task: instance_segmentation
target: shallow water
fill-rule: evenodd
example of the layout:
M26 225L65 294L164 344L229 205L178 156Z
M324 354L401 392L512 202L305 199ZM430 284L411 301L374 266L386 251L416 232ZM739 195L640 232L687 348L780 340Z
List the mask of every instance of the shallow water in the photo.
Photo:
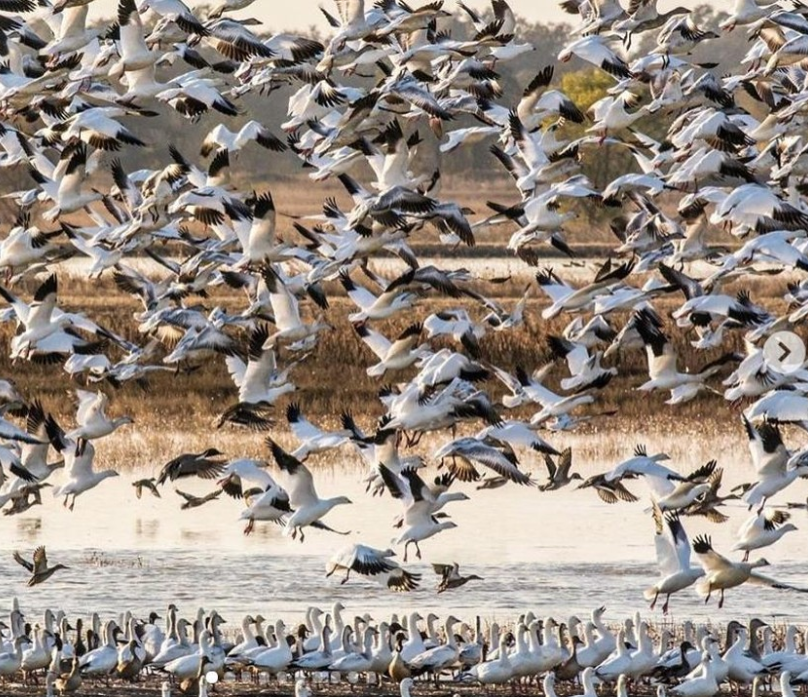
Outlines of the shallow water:
M309 529L304 544L282 536L280 527L258 523L252 536L243 536L239 502L222 499L199 509L180 511L180 499L166 486L162 499L136 499L130 483L143 473L127 473L80 497L72 514L52 500L20 516L0 518L0 614L6 612L14 595L35 616L49 606L84 616L93 610L108 616L129 609L142 614L174 602L189 615L199 606L217 610L233 623L246 612L261 612L265 617L299 619L307 606L342 601L351 611L384 615L412 608L471 616L509 618L527 609L563 617L606 604L613 619L647 608L641 593L656 577L652 521L647 512L648 491L641 481L629 483L641 502L607 506L591 491L541 492L533 488L511 485L492 491L475 491L472 484L459 485L473 500L449 504L446 509L459 526L421 544L425 560L411 559L408 567L423 574L421 589L410 594L398 595L356 575L345 585L324 576L324 561L339 547L355 540L385 549L396 534L390 524L400 505L389 497L371 498L361 485L362 471L352 467L318 467L315 476L320 495L348 494L355 504L336 508L326 519L336 529L353 531L346 537ZM724 619L756 614L766 619L808 621L808 596L755 587L730 591L723 613L686 591L673 598L673 617ZM798 510L793 517L799 529L765 551L772 577L808 587L805 556L808 515ZM52 563L58 561L72 567L32 590L25 586L26 574L10 557L14 548L28 553L39 544L46 544ZM718 526L696 518L685 521L689 534L710 533L718 550L728 550L737 527L748 514L743 506L727 507L731 522ZM427 562L460 562L463 570L485 578L457 591L436 595L436 578ZM752 471L740 450L724 478L729 486L750 476ZM777 501L804 500L808 483L798 482ZM205 493L210 485L198 481L180 485L183 490ZM585 475L605 468L592 461L574 465ZM528 461L537 473L538 462Z

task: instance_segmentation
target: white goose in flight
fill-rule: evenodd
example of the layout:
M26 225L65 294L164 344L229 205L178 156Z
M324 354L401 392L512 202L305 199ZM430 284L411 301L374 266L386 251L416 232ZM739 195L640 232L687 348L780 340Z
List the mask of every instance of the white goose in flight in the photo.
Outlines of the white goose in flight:
M277 464L288 477L288 485L286 489L289 495L289 502L294 511L285 522L283 534L295 538L299 532L301 542L304 541L304 527L309 526L334 532L338 532L319 521L336 506L353 503L347 496L340 496L324 499L318 496L310 470L296 458L285 451L269 437L267 443Z
M328 577L339 571L345 571L345 577L340 581L341 585L347 582L352 571L358 574L376 579L380 583L391 590L400 592L414 590L418 587L421 575L407 571L391 558L396 555L393 550L381 550L357 543L344 548L336 552L326 563L326 576Z
M111 419L106 415L105 410L109 402L107 395L100 391L96 393L83 390L76 390L78 405L76 416L77 427L66 434L67 439L76 440L83 438L90 440L105 437L124 425L134 423L134 419L128 415Z
M45 424L46 431L51 443L56 450L64 455L66 476L65 482L54 490L54 497L64 497L64 505L72 511L77 497L81 494L95 487L107 478L119 476L119 473L111 469L99 472L93 469L93 462L95 454L95 449L91 442L85 438L81 437L74 441L68 438L53 417L49 415Z
M803 593L808 593L808 589L799 588L782 583L759 573L757 569L770 564L764 557L751 562L733 562L714 550L709 536L703 535L694 539L693 548L705 572L705 576L696 583L696 590L699 595L705 598L705 603L709 601L714 590L720 592L718 608L723 607L725 590L747 583L766 586L777 589Z
M378 470L393 498L401 500L404 505L404 512L402 524L403 531L392 543L397 544L404 543L404 563L408 558L408 549L411 544L415 545L417 558L421 559L420 542L441 532L458 526L452 521L438 521L434 514L443 505L424 482L414 470L404 470L398 475L383 465L378 465Z
M653 510L656 529L655 539L656 555L661 578L652 586L644 591L644 597L651 602L652 611L660 595L665 595L665 601L662 607L663 614L667 614L671 595L692 585L705 574L703 568L691 566L691 545L677 513L668 513L664 515L655 504Z

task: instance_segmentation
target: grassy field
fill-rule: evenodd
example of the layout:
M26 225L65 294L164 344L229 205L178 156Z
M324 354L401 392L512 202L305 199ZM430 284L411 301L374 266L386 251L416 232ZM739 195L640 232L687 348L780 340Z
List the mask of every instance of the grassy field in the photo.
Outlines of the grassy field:
M114 391L110 386L112 415L131 414L137 423L103 445L105 449L120 448L120 461L159 459L171 440L171 451L199 446L202 434L225 446L238 445L239 451L261 449L260 440L228 427L211 435L211 424L216 415L235 402L236 393L222 359L209 362L190 373L156 373L147 392L132 383ZM369 349L359 339L345 317L352 307L339 282L325 286L331 305L326 317L335 329L324 333L309 359L292 373L298 392L277 403L278 431L283 441L285 405L292 399L301 403L302 411L319 423L336 427L344 410L353 413L363 427L370 428L383 411L376 395L382 383L366 375L366 368L375 361ZM634 389L647 378L645 355L639 351L617 357L618 376L601 394L591 411L618 410L618 415L595 420L583 427L583 432L606 431L618 434L635 430L637 423L668 433L688 433L694 428L717 428L738 417L732 406L716 395L705 395L686 405L674 407L663 404L669 393L638 394ZM530 371L544 364L548 355L546 339L549 334L559 334L572 317L562 316L546 323L539 314L547 302L533 282L523 326L511 332L489 332L481 342L484 361L512 370L519 365ZM90 281L61 271L58 303L63 309L83 312L93 320L131 340L143 343L133 315L143 309L137 300L117 290L108 271L101 279ZM8 359L8 344L15 328L10 323L0 327L0 375L14 377L27 398L39 397L46 407L67 423L71 422L73 406L68 394L78 385L58 366L12 365ZM347 199L339 187L327 183L308 188L282 183L273 188L279 212L295 216L316 211L324 197L334 192L348 208ZM390 338L434 311L463 304L479 320L488 312L473 300L440 297L432 293L413 310L374 326ZM754 300L764 302L771 312L785 310L781 299L789 279L784 276L743 278L743 287L749 289ZM476 289L495 298L509 310L519 300L534 272L524 264L525 275L500 284L479 283ZM680 364L694 371L719 355L721 351L697 352L668 317L666 325L680 352ZM206 298L189 298L209 310L218 305L230 311L242 312L246 305L241 292L219 286ZM564 267L567 262L550 256L543 265L555 267L561 277L591 278L601 261L582 258L575 267ZM498 228L481 239L475 254L494 263L511 229ZM480 197L465 183L455 189L448 187L444 195L475 207ZM678 292L654 301L664 317L683 302ZM28 300L39 282L32 278L12 289ZM566 375L566 365L560 364L551 372L550 387ZM496 380L482 386L498 399L504 389ZM292 219L280 215L279 235L288 236ZM505 197L506 186L484 190L484 197ZM385 375L384 382L409 380L413 370L396 375ZM527 419L534 410L523 407L507 415ZM414 246L435 244L428 234L420 233ZM742 350L742 336L731 337L731 348ZM626 319L626 313L610 318L618 329ZM740 288L729 286L725 292L734 293ZM631 278L637 286L644 278Z

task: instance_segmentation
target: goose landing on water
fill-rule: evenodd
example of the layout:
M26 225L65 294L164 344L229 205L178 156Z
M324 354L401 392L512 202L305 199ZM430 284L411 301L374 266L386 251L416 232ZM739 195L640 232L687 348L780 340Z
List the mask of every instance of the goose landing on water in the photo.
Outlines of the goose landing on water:
M360 544L355 544L341 550L331 557L326 564L326 578L332 575L339 570L345 570L345 577L339 582L344 585L349 579L351 571L365 576L374 577L389 589L396 591L410 591L418 588L421 575L406 571L390 558L396 554L393 550L380 550Z

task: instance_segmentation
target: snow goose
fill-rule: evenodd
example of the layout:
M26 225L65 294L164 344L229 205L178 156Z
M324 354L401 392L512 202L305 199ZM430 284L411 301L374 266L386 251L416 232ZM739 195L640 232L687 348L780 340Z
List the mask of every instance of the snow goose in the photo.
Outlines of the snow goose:
M582 344L554 335L548 335L547 340L551 354L557 360L562 358L566 361L570 374L570 378L564 378L559 382L564 391L575 391L593 384L602 385L608 384L611 378L617 375L617 368L602 368L600 362L603 355L600 351L594 352L590 355L589 350Z
M725 31L732 31L739 25L749 25L767 17L771 10L771 4L766 0L761 1L757 0L735 0L732 11L719 25L719 28Z
M690 586L705 574L702 568L691 566L690 560L691 552L690 542L677 514L668 514L663 517L658 507L654 506L654 519L656 527L655 542L657 561L661 577L659 581L644 592L644 597L651 602L651 609L653 609L660 595L665 595L665 601L662 607L663 614L667 614L671 595Z
M776 424L780 420L775 418L775 424L765 421L757 426L744 414L742 418L748 438L749 446L757 476L757 480L749 490L745 492L743 498L750 508L764 504L767 499L784 489L799 477L805 476L808 471L805 467L801 452L791 455L784 445L780 431Z
M22 652L21 669L24 674L29 674L47 667L50 664L51 658L46 642L46 633L48 630L37 625L34 630L34 638L33 645Z
M616 636L603 621L603 615L605 614L606 608L602 606L592 611L591 616L591 620L597 631L598 635L592 647L598 652L598 664L607 658L611 653L615 651L617 644Z
M742 561L747 561L751 550L766 547L773 544L779 540L787 533L797 529L795 525L786 522L790 519L790 514L784 511L779 511L769 508L762 507L744 522L738 532L738 541L732 548L733 552L740 550L746 552Z
M208 19L217 19L222 16L225 12L237 12L246 8L253 4L256 0L221 0L213 6L208 14Z
M571 287L564 282L554 273L552 269L538 272L536 278L540 289L551 299L552 303L549 307L542 311L542 318L551 319L564 311L568 312L583 311L593 304L596 296L612 286L618 284L630 274L633 268L633 262L627 262L612 269L611 259L599 269L593 281L577 290Z
M24 303L4 289L0 287L0 293L7 302L12 305L17 321L23 325L25 330L12 339L12 348L14 353L22 355L36 347L37 342L50 336L70 323L69 318L63 314L57 318L53 316L57 301L57 279L55 275L50 275L35 291L33 301L29 304Z
M521 654L509 656L508 651L508 636L503 634L499 642L499 649L497 658L477 664L458 676L458 680L473 680L484 685L492 685L503 684L515 677L519 677L528 674L527 668L523 668ZM517 630L523 649L526 649L523 638L525 628L523 624Z
M677 353L673 345L663 331L657 326L649 322L643 317L638 317L635 328L645 344L648 364L649 380L637 388L639 391L667 390L674 396L674 390L684 386L703 385L706 380L714 375L730 360L735 360L735 354L729 353L707 364L699 371L694 373L680 372L677 366Z
M708 653L704 652L700 665L701 671L697 677L692 677L684 681L670 690L671 694L677 697L711 697L719 691L719 683L717 682L712 662Z
M583 670L580 677L584 692L580 695L576 695L576 697L596 697L597 693L595 686L595 669L592 667L588 667Z
M225 363L231 378L238 389L238 402L223 412L216 421L217 427L226 422L244 425L256 430L266 430L272 424L265 413L282 395L295 391L296 387L289 379L289 373L298 361L287 364L283 371L279 369L274 348L264 349L270 331L262 324L250 334L246 361L239 355L226 356Z
M277 152L281 152L286 149L286 145L261 124L254 120L250 120L236 132L231 131L221 123L208 133L203 142L201 154L206 157L220 148L224 148L231 152L237 152L253 141L264 148Z
M429 351L429 344L419 344L423 328L421 324L413 324L406 328L395 340L391 341L381 334L371 329L365 322L353 324L355 330L362 340L373 352L379 360L375 365L369 367L366 372L370 377L382 377L388 371L402 370L408 368Z
M631 655L625 640L625 631L622 627L617 634L616 654L612 656L600 664L594 672L595 677L605 682L616 682L619 676L628 670L631 662Z
M797 588L774 580L759 573L756 569L770 565L768 561L762 558L752 562L732 562L714 550L709 536L700 536L694 540L693 548L705 572L705 576L696 583L696 590L699 595L705 597L705 602L708 602L713 591L720 590L719 608L723 607L724 596L725 590L747 583L771 587L776 589L800 592L808 592L808 590Z
M420 574L412 573L400 567L391 557L396 555L392 550L380 550L360 544L353 544L335 553L326 564L326 577L330 576L339 570L345 570L345 577L340 581L341 585L347 582L352 571L364 576L374 577L383 585L394 591L411 591L419 586Z
M75 440L69 439L53 417L49 415L45 424L46 432L51 443L58 453L64 453L65 461L66 479L62 485L54 490L54 497L64 497L64 505L72 511L77 497L81 494L95 487L107 478L119 476L118 472L111 469L99 472L93 470L93 462L95 455L95 449L91 442L82 437ZM72 495L72 500L67 504Z
M298 301L289 290L276 271L268 267L263 276L266 283L273 312L277 332L269 336L264 346L268 349L272 348L283 341L294 345L298 342L309 343L322 330L332 328L329 324L319 319L309 324L303 323L300 317Z
M437 679L442 671L453 667L458 660L459 652L455 637L454 626L460 623L458 619L451 615L446 618L444 623L446 643L425 651L408 661L409 667L415 674L430 673Z
M724 654L723 658L729 665L728 679L739 684L751 684L756 677L768 674L768 669L757 660L746 653L747 641L749 637L746 628L742 626L738 626L735 639L732 645Z
M331 648L330 637L333 632L328 623L330 619L327 617L324 625L321 631L319 650L309 652L295 658L295 659L289 666L303 671L323 670L333 662L334 658Z
M773 390L753 403L745 412L745 416L749 421L756 422L768 420L775 423L793 423L808 431L808 421L805 417L808 406L808 398L799 393L787 390Z
M404 544L404 561L407 562L407 552L410 544L415 545L417 558L421 558L419 542L429 538L445 530L456 528L456 524L451 521L438 521L433 515L443 505L414 470L404 470L398 474L380 464L378 470L393 498L401 500L405 508L402 520L402 533L394 540L392 544Z
M284 528L284 535L295 539L299 532L301 543L304 539L304 527L310 526L335 532L319 520L338 505L351 504L351 500L345 496L322 499L317 495L312 475L308 468L296 458L285 451L269 437L267 443L277 464L281 470L287 474L290 484L287 488L289 495L289 501L294 511L286 521Z
M632 77L626 62L607 44L608 39L597 35L584 37L569 43L565 47L558 55L558 59L562 62L568 62L574 55L616 77L621 78Z
M292 401L287 408L286 417L293 434L300 444L291 454L295 459L304 460L311 454L324 452L331 449L339 447L347 442L351 434L347 431L327 432L322 430L315 426L303 416L298 403Z
M652 671L656 664L657 660L657 654L655 650L653 642L648 631L648 627L647 622L643 621L638 624L638 645L636 650L631 652L630 657L630 663L626 673L618 678L618 687L621 678L629 678L638 680ZM625 691L625 684L623 688Z
M656 497L661 497L667 495L674 489L674 482L685 479L677 472L659 463L671 459L667 453L659 453L649 456L645 446L639 444L635 449L633 457L619 464L604 476L606 482L619 481L627 476L643 476Z
M808 225L808 215L788 202L782 200L770 188L757 184L746 184L733 190L716 208L709 221L715 225L729 223L736 227L741 226L754 229L768 221L774 221L783 229L801 229Z
M682 14L676 14L670 17L658 34L654 52L667 56L687 54L702 42L718 38L718 34L712 31L700 29L695 23L691 13L687 12Z
M426 651L423 637L418 626L418 621L423 619L419 613L412 612L407 615L406 623L407 625L406 640L401 646L398 651L399 656L405 665L408 665L410 660L416 656Z
M251 534L254 528L255 521L270 522L285 524L286 519L292 513L287 492L269 478L272 483L260 483L258 489L241 493L249 507L241 512L239 519L248 521L244 529L245 536ZM225 490L227 491L234 481L233 475L230 474L229 483L225 482ZM239 480L243 477L236 475ZM241 491L241 486L236 487ZM263 470L260 474L266 474ZM250 481L249 477L244 477Z
M118 628L115 622L110 619L104 627L104 644L82 655L80 659L80 671L82 676L95 677L107 677L116 669L118 661L118 653L115 642Z
M705 465L697 469L681 481L677 483L670 493L662 497L656 502L661 512L675 511L687 508L706 495L713 488L709 481L716 469L716 461L712 460Z
M259 672L264 672L275 674L282 672L287 669L294 659L291 646L287 641L284 635L284 625L282 621L278 620L275 625L275 634L278 640L277 645L270 648L259 648L256 652L252 652L250 656L246 658L246 663Z
M368 320L374 320L385 319L402 310L407 309L413 305L416 299L415 293L405 292L403 286L397 286L389 290L385 289L379 296L375 296L365 288L356 285L347 273L341 273L340 280L350 299L360 308L359 312L352 313L348 318L351 322L359 323Z
M66 146L62 152L62 160L53 175L59 178L54 181L47 180L44 176L37 173L37 177L42 183L42 198L53 200L54 206L43 213L43 218L51 222L56 221L61 215L78 211L103 198L102 194L93 191L87 192L83 190L83 185L88 173L88 165L87 150L84 144Z
M27 212L21 212L18 216L16 223L0 243L0 268L5 270L6 283L11 281L14 276L15 270L23 273L34 265L52 258L55 260L63 251L52 241L62 234L61 230L49 232L43 231L34 226L30 226Z
M189 678L196 677L200 671L200 667L204 659L212 661L212 651L213 647L211 641L212 635L210 631L206 629L201 632L199 639L199 646L196 652L178 658L166 664L162 670L170 674L176 679L181 681Z
M107 395L102 392L94 393L82 390L76 390L78 405L76 416L77 427L66 434L67 438L74 440L84 438L88 440L101 438L112 433L121 426L134 423L133 417L125 416L112 419L106 416L105 409L109 401Z
M438 449L434 454L434 458L442 462L449 470L463 481L474 480L480 478L473 464L477 463L493 470L499 475L507 478L511 481L523 485L531 483L529 475L519 470L518 461L512 450L503 450L490 444L495 442L490 439L486 442L469 437L464 437L451 442ZM446 458L452 458L448 462L444 462Z
M547 617L543 622L530 622L529 627L533 636L533 648L538 664L539 673L553 670L562 663L568 656L566 649L559 643L559 639L555 632L556 627L561 629L556 621L551 617ZM541 627L541 639L539 639L539 631ZM530 619L530 612L525 618Z
M175 610L171 619L168 633L163 641L157 654L150 663L157 668L161 668L177 658L190 654L194 650L188 640L187 631L188 622L183 618L177 619Z
M377 634L377 630L372 627L367 627L364 631L362 647L364 649L360 652L351 652L339 658L329 665L328 670L344 674L354 672L359 673L368 672L372 666L373 658L373 646L374 640Z
M558 451L537 434L538 427L521 421L513 420L506 420L501 423L488 426L475 435L475 439L485 442L503 442L515 447L524 447L546 455L559 455Z
M141 4L139 9L141 13L150 9L155 13L176 23L184 32L196 34L200 36L205 36L208 32L199 20L182 0L145 0Z

